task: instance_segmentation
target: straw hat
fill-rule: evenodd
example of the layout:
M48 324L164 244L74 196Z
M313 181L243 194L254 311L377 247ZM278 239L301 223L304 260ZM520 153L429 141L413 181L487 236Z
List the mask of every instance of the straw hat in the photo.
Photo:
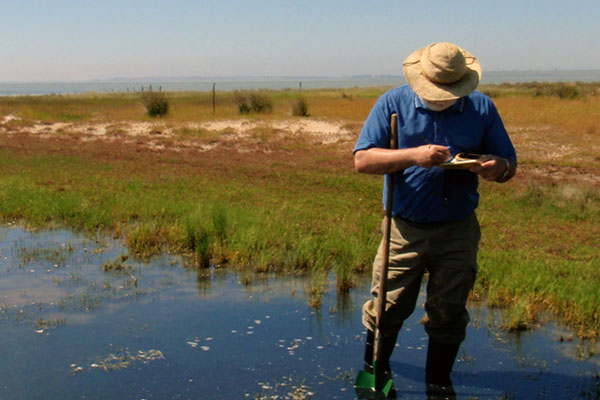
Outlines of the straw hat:
M433 43L410 54L404 62L403 67L405 76L412 89L423 99L432 101L441 100L451 100L466 96L475 90L481 77L481 66L477 59L467 51L452 43L443 42L439 43Z

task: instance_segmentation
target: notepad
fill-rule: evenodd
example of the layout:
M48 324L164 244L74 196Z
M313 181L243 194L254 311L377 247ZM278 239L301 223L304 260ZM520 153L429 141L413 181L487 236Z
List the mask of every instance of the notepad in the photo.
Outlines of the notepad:
M468 169L472 167L472 166L481 165L480 159L483 155L471 153L458 153L450 160L446 162L439 164L438 166L444 169Z

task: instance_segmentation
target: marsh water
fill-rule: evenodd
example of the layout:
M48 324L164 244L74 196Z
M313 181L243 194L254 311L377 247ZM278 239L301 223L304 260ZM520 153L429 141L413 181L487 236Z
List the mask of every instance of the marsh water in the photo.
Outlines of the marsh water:
M364 330L360 323L360 308L367 295L368 279L343 298L337 296L333 285L324 297L319 309L308 307L306 278L281 275L255 275L216 268L202 269L189 268L181 257L167 254L144 261L132 259L120 243L104 237L86 237L64 230L29 232L18 226L1 226L0 231L0 399L311 399L354 399L353 380L361 366ZM498 328L503 314L475 304L470 308L472 319L467 339L461 347L453 378L459 399L514 399L597 398L600 392L598 344L579 341L574 334L550 323L532 331L512 335ZM425 399L423 375L427 338L419 321L423 311L420 306L402 330L391 362L400 399Z
M163 78L119 79L76 82L0 82L0 96L68 94L93 92L106 93L122 93L139 91L144 86L147 91L151 84L155 90L160 89L167 91L211 91L214 83L217 91L225 91L255 89L294 89L341 88L388 86L396 86L406 83L403 75L359 75L357 76L334 77L224 77L202 78L198 77L178 78ZM526 82L600 82L600 70L516 70L514 71L486 71L482 76L482 84L492 84Z

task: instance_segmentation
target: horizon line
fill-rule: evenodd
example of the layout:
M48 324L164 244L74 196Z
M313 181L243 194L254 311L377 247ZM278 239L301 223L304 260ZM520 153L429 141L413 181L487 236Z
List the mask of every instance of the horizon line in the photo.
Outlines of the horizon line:
M1 84L48 83L100 83L123 82L169 82L212 81L253 80L297 80L301 79L312 80L333 79L337 80L350 79L400 78L405 79L403 74L354 74L352 75L245 75L203 76L188 75L174 76L121 76L101 78L74 79L72 80L61 79L39 80L20 80L0 81ZM489 73L527 73L531 72L536 73L548 73L579 72L600 72L600 68L596 69L558 69L505 69L484 71L482 79L485 79L485 75Z

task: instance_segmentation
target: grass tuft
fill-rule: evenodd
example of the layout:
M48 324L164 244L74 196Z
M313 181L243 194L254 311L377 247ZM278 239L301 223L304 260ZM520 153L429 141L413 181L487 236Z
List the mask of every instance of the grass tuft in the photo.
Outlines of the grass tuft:
M292 114L295 116L299 116L304 117L309 116L308 109L308 104L304 97L301 97L296 100L294 104L293 103Z
M273 112L273 100L271 96L264 92L260 91L234 91L234 99L240 114L258 113L265 114Z
M142 103L147 110L147 114L151 117L162 117L167 115L169 111L169 103L164 93L164 92L147 91L141 93L141 99Z
M183 246L192 251L194 255L194 259L195 263L198 267L205 268L210 266L212 257L212 243L210 231L206 225L206 215L203 214L202 209L199 209L195 212L190 214L185 220L185 224L184 229L185 233Z

